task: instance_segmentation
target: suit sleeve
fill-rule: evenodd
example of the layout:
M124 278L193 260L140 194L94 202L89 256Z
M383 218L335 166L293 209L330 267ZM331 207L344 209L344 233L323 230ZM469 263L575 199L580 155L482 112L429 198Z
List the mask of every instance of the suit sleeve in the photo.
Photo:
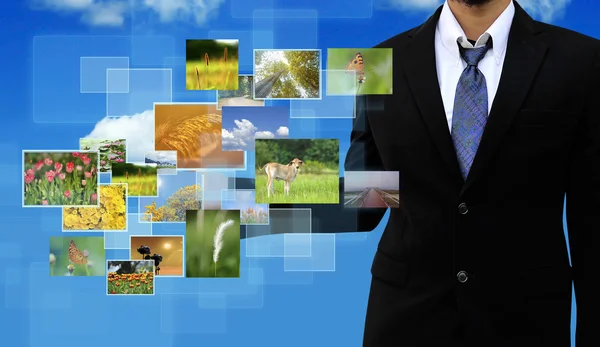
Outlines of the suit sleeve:
M344 168L345 172L354 171L384 171L384 167L381 159L380 154L373 137L369 120L368 95L356 96L355 117L350 137L350 146L346 156ZM386 209L356 209L357 231L371 231L377 227L386 211Z
M590 347L600 345L597 330L599 326L597 315L600 310L600 281L598 277L600 269L600 86L600 49L596 49L595 64L592 69L590 83L587 89L586 105L579 126L579 131L573 151L572 162L570 169L570 180L566 195L567 225L570 247L577 310L576 341L576 347Z

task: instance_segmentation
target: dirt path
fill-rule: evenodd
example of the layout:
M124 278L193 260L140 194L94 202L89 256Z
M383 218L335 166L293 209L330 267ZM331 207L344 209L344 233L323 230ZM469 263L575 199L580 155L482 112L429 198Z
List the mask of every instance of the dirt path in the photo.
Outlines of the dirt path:
M370 189L368 193L366 195L363 200L363 205L360 207L367 208L387 208L388 206L375 189Z
M264 106L264 100L254 100L244 97L235 97L231 98L227 98L220 100L219 105L219 107L228 106Z

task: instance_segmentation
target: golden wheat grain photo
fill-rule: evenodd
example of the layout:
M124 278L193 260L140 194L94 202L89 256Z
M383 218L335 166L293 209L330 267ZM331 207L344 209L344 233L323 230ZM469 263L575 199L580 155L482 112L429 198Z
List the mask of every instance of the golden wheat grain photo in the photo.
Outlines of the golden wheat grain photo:
M244 152L223 152L222 147L222 118L221 111L216 109L216 104L155 104L155 151L177 151L177 167L188 169L211 168L244 168Z

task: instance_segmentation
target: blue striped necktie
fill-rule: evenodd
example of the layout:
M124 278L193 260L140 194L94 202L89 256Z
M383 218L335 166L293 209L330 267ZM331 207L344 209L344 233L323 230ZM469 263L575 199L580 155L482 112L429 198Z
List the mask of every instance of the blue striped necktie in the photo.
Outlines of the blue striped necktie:
M477 66L492 45L492 41L490 37L485 46L476 48L465 48L457 42L462 59L468 64L462 73L457 85L454 103L451 134L462 176L466 180L479 145L488 116L488 98L487 87L485 77Z

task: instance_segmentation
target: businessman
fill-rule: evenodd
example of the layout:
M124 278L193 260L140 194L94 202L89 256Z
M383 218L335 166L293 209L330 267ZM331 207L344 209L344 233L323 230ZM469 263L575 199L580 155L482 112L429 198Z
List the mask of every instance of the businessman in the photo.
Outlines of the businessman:
M393 49L394 95L361 97L357 102L356 117L345 170L379 170L400 171L400 209L393 209L374 258L363 345L367 347L456 346L501 347L570 347L571 295L573 282L577 306L577 347L600 346L600 44L597 40L568 30L535 21L513 0L449 0L422 25L383 42L377 47ZM566 208L568 241L563 231L563 209ZM571 265L566 243L570 244Z

